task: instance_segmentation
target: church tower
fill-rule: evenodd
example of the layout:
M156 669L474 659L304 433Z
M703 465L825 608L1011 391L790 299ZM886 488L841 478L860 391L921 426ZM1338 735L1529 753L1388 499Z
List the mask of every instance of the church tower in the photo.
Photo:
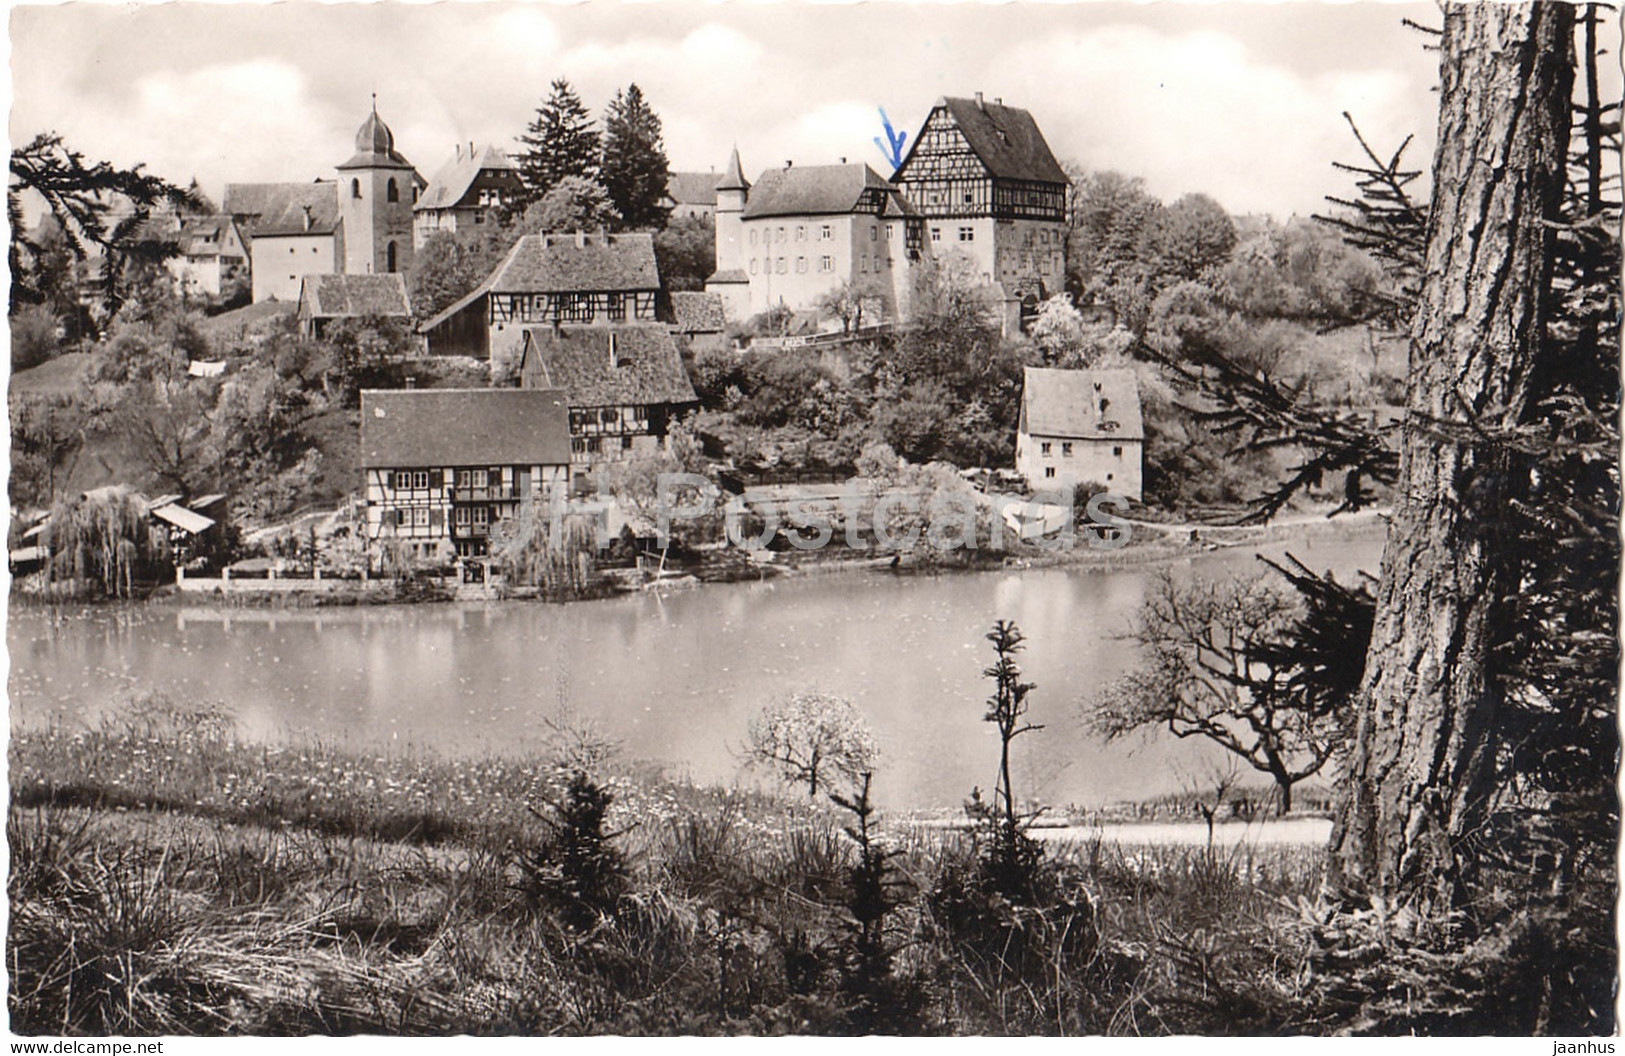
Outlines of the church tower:
M706 290L721 295L728 318L742 321L749 313L749 281L745 271L743 216L750 188L749 182L744 178L738 150L736 145L731 154L726 172L716 185L715 235L716 271L706 282Z
M337 270L345 274L378 274L410 271L413 257L413 206L419 179L413 165L395 150L392 131L378 116L375 98L372 111L356 134L356 155L337 166L342 234L342 249Z

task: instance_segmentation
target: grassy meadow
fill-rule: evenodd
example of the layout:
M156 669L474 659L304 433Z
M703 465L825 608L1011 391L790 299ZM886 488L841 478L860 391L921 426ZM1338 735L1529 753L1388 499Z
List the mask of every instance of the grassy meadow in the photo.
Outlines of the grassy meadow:
M148 697L94 729L17 730L11 740L9 999L12 1031L28 1034L981 1034L1321 1033L1350 1027L1361 1004L1327 953L1328 911L1317 902L1324 859L1320 847L1136 847L1097 842L1038 851L1028 886L1015 898L985 882L986 839L806 800L674 783L624 762L591 735L563 734L547 754L527 759L368 755L312 744L278 747L238 743L224 717ZM1382 923L1354 919L1338 948L1358 951Z

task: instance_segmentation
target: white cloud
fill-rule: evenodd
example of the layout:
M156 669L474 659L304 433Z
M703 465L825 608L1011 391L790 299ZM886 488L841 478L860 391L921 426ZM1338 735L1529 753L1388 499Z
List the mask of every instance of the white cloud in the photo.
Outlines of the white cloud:
M1331 161L1349 158L1354 145L1340 113L1347 109L1384 144L1415 109L1410 83L1399 73L1377 70L1306 76L1255 62L1237 40L1216 31L1169 36L1144 27L1120 25L1014 46L993 59L991 80L1036 114L1057 156L1145 177L1149 189L1165 199L1196 191L1209 193L1234 212L1304 213L1321 207L1323 194L1347 190L1347 180L1331 170Z

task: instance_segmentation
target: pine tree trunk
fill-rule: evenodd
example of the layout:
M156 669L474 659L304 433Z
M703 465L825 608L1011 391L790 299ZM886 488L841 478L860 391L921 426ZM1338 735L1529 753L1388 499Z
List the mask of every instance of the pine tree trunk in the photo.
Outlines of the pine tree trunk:
M1471 861L1465 845L1484 818L1493 784L1501 696L1488 665L1500 599L1516 588L1506 578L1496 530L1507 482L1494 446L1474 440L1467 421L1489 429L1515 424L1524 408L1527 379L1541 351L1553 234L1543 223L1558 218L1570 124L1573 9L1567 4L1473 4L1447 6L1441 49L1441 105L1423 286L1411 330L1407 409L1395 510L1384 553L1375 623L1359 703L1355 741L1332 845L1332 885L1345 892L1455 899Z

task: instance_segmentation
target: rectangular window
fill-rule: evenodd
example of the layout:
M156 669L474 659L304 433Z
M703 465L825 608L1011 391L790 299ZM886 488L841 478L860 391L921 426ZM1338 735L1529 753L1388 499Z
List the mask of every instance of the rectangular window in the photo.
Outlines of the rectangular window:
M833 238L832 226L828 224L822 224L820 231L820 239L827 241Z
M781 275L786 273L786 258L782 257L778 257L776 260L776 272Z
M1123 453L1123 447L1119 446L1113 446L1113 453L1114 457L1122 457Z
M606 312L608 318L613 321L624 321L626 317L625 293L613 292L606 295L607 299Z
M457 488L483 488L488 486L488 472L484 469L465 469L457 471Z
M472 507L472 523L476 526L483 526L488 524L490 519L490 511L489 507L481 506Z
M1051 442L1041 442L1041 454L1046 456L1051 454L1052 446Z
M958 240L961 242L969 242L974 241L974 227L962 226L958 228Z
M878 229L876 225L871 225L870 229L870 239L872 243L878 240Z
M1045 467L1044 474L1045 478L1054 478L1056 475L1056 470L1054 466Z
M749 233L749 244L755 245L757 241L757 231L753 228Z
M776 229L776 241L782 243L785 239L785 228L781 226Z
M796 228L795 235L796 241L801 242L806 240L806 229L804 225L798 225Z
M796 272L799 274L807 272L807 258L803 256L798 256L796 259Z
M412 516L412 527L428 527L429 523L429 509L426 507L414 507L409 511Z
M1073 453L1073 444L1070 442L1062 442L1062 457L1071 457Z
M758 267L757 260L753 257L750 261L750 273L755 276Z
M941 242L941 231L940 227L932 227L930 230L930 237L932 242Z
M820 271L829 273L834 271L834 260L832 256L822 256L820 262Z
M628 435L621 438L621 447L623 451L628 451L632 449L634 440L632 436Z
M868 262L868 256L859 256L860 271L866 273L869 271Z

